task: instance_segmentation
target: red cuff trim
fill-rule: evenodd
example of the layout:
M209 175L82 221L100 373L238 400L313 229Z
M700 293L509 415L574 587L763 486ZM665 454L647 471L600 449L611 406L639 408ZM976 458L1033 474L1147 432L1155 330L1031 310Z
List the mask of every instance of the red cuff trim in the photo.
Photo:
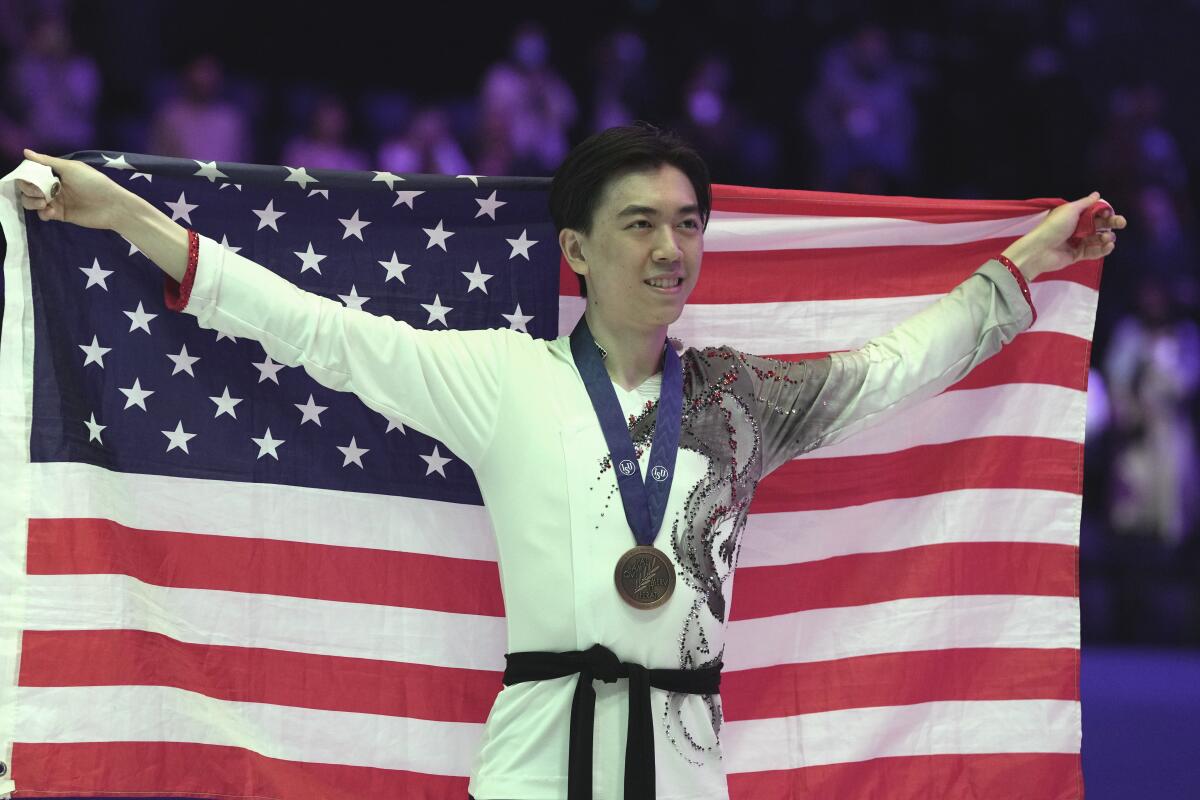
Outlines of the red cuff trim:
M1031 325L1037 320L1037 313L1033 303L1027 281L1016 265L1008 257L1001 254L995 258L1005 266L1014 277L1018 283L1021 291L1029 306L1033 316Z
M168 309L179 312L184 310L190 298L190 293L193 285L198 259L199 242L198 235L195 231L188 229L189 244L187 265L182 285L169 275L165 276L164 285L164 300Z

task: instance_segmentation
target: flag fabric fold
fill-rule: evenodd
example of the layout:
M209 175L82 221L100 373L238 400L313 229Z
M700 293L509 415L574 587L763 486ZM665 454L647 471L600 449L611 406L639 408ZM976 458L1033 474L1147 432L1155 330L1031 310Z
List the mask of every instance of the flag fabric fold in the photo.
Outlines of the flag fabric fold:
M0 793L20 797L465 798L471 762L504 669L505 619L492 530L473 474L450 447L270 359L257 342L208 331L165 305L163 273L119 234L41 220L21 208L11 175L0 183L4 252L0 355L0 582ZM1037 323L948 390L862 432L783 464L759 485L739 555L721 686L725 767L730 798L1073 798L1081 796L1078 551L1087 373L1102 261L1085 261L1031 283ZM359 173L87 151L74 154L189 227L256 261L302 289L427 329L508 328L546 339L569 333L584 308L575 277L560 259L544 178ZM1039 222L1061 199L1002 201L891 197L715 185L700 282L671 334L689 345L725 345L790 361L858 347L926 306Z

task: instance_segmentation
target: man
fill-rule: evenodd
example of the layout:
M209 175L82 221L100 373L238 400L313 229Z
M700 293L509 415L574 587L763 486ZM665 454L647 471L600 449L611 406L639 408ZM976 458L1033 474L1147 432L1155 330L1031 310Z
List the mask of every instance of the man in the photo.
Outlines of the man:
M985 263L945 297L858 350L788 363L723 347L683 348L665 336L699 278L710 199L708 168L686 144L648 125L604 130L573 149L554 177L550 201L562 252L587 293L586 312L573 334L545 342L511 330L423 330L306 292L246 258L186 229L87 165L26 152L28 157L58 171L63 183L54 199L25 183L23 204L41 217L116 230L167 272L167 305L196 317L200 326L258 340L275 361L304 368L320 384L357 394L369 407L445 442L473 468L495 528L508 629L506 683L489 714L468 789L474 798L727 798L721 758L719 681L732 575L749 504L762 477L800 453L836 441L954 383L1032 323L1036 314L1025 282L1038 274L1112 252L1115 233L1100 231L1073 247L1067 242L1095 194L1055 208L1037 228ZM1125 218L1109 214L1107 228L1124 228Z

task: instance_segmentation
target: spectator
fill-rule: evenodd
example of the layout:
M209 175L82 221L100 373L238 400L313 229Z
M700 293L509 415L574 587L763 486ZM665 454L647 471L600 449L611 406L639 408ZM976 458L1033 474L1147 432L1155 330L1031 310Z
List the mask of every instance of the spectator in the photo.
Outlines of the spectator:
M511 44L511 61L494 64L486 73L481 90L481 147L480 168L484 174L551 174L564 157L568 149L567 131L575 122L578 112L575 97L565 82L549 65L549 47L544 30L536 22L525 22L516 29Z
M184 72L182 91L165 102L154 115L148 145L150 152L161 155L190 158L207 161L244 162L250 160L250 145L245 117L238 107L222 99L223 73L220 62L213 55L202 55L188 64Z
M833 46L824 54L816 87L807 95L802 110L804 124L818 150L818 184L823 189L866 193L890 193L914 180L916 171L912 152L917 120L910 93L916 78L905 65L892 58L887 31L875 26L861 28L850 41Z
M469 174L472 168L452 132L446 110L433 105L416 114L404 136L390 138L381 145L378 155L379 169L399 173L427 173L452 175Z
M347 143L349 127L349 116L342 102L332 95L324 95L319 100L313 114L308 132L295 136L285 145L282 156L282 163L294 167L299 166L340 170L367 170L370 163L364 151Z
M8 73L8 90L16 105L27 146L48 153L64 153L96 146L94 118L101 88L99 71L91 58L74 51L65 19L56 15L46 15L33 26L27 47L16 56Z

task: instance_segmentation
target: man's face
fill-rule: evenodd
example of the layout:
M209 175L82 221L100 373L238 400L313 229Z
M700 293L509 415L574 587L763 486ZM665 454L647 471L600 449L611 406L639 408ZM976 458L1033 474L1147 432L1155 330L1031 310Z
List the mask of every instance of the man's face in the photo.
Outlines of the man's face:
M703 224L693 186L683 171L666 163L658 168L626 173L608 182L594 214L591 234L586 235L564 228L559 239L574 271L587 276L588 301L607 320L625 327L652 328L676 322L699 277L703 247ZM668 288L652 286L650 280L667 278Z

